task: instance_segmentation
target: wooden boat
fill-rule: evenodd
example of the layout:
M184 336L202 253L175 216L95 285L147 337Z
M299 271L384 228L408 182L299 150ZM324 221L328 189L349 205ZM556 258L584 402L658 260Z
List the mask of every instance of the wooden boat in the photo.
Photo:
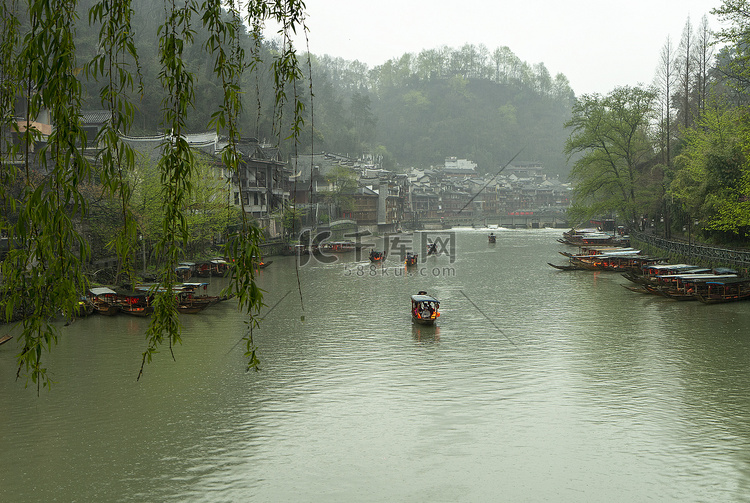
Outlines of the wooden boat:
M232 265L223 258L215 258L211 260L211 276L219 277L223 277L227 275Z
M612 235L595 229L573 229L563 233L563 238L558 240L560 243L574 246L591 245L604 246L602 245L615 246L629 246L629 239L619 236Z
M198 293L201 289L205 291L208 287L208 283L184 283L178 286L182 296L182 301L189 301L193 304L206 304L206 308L210 306L233 297L234 295L215 296Z
M413 322L423 325L433 325L440 315L439 310L439 301L433 297L428 295L425 291L421 291L417 294L411 296L411 314Z
M263 269L270 265L273 261L274 260L262 261L262 260L259 262L255 262L254 264L254 268L257 269Z
M208 277L212 276L212 265L210 261L203 261L195 264L194 275L201 277Z
M547 262L549 263L547 264L557 269L566 271L577 270L589 270L585 268L574 264L562 265L558 265Z
M488 237L488 242L491 244L496 243L496 236L493 234L495 233L490 233L490 235Z
M621 285L625 288L629 290L634 292L648 294L652 293L643 285L634 286L632 285Z
M405 261L406 266L413 266L417 264L418 256L417 254L412 254L411 252L407 252L406 258Z
M197 313L209 306L226 299L231 298L231 296L216 296L200 295L195 293L202 287L207 287L208 283L182 283L171 286L171 290L176 306L177 311L183 313L192 314ZM165 292L164 288L154 284L149 285L140 285L135 288L140 292L150 297L158 291Z
M7 342L13 338L13 336L9 334L5 334L7 335L0 336L0 345L1 345Z
M646 264L640 271L634 270L623 273L623 277L634 283L641 284L654 283L657 276L681 274L703 274L712 272L712 269L702 268L697 266L686 264Z
M730 278L706 281L706 285L705 292L696 292L695 295L698 300L706 304L722 303L746 300L750 300L750 278L744 277L739 277L735 278Z
M571 264L578 265L582 268L592 270L622 271L621 272L627 271L640 270L643 266L660 262L662 258L644 256L639 254L626 253L626 254L615 253L602 254L589 256L580 256L570 257Z
M86 298L79 301L72 315L77 318L84 317L94 313L95 309L94 306L90 300Z
M385 260L386 256L385 251L381 252L373 250L372 250L369 255L369 260L372 262L381 262Z
M342 253L354 252L357 248L357 244L352 241L333 241L329 242L327 241L319 244L319 249L321 252Z
M120 307L116 300L117 298L117 293L113 290L107 287L96 287L89 290L88 298L94 307L94 312L108 316L114 316L120 311Z
M118 292L116 301L120 307L120 312L133 316L146 317L153 313L154 309L151 303L151 298L148 294L141 292Z
M193 272L191 266L186 263L182 263L175 268L175 272L179 280L184 281L188 281L192 276Z
M680 274L676 275L666 275L657 277L657 282L644 285L648 290L673 300L698 300L697 295L705 295L707 292L707 282L712 281L718 281L728 279L736 279L737 275L695 274Z

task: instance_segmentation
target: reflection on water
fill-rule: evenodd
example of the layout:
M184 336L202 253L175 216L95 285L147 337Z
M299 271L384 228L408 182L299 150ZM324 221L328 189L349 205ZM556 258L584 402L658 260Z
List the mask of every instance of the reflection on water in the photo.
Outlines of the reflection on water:
M430 326L420 325L413 322L412 329L412 333L415 341L423 343L438 343L440 339L440 330L439 326Z
M261 372L244 371L245 319L225 301L196 315L183 315L183 344L174 348L175 361L166 346L136 382L148 319L91 317L61 328L60 342L46 361L56 385L40 397L15 380L16 339L0 347L0 449L6 462L0 472L0 501L645 501L747 501L750 497L750 344L745 330L750 321L750 303L708 306L639 295L619 286L626 281L617 274L557 271L546 264L566 248L555 241L561 231L494 231L498 241L490 246L485 229L456 231L456 256L427 257L417 268L451 274L405 274L402 265L387 259L378 269L347 254L330 264L311 262L300 268L301 301L293 258L279 257L258 276L266 292L264 321L253 333L261 361ZM435 327L411 324L409 296L423 289L441 301L441 316ZM221 279L209 287L218 292Z

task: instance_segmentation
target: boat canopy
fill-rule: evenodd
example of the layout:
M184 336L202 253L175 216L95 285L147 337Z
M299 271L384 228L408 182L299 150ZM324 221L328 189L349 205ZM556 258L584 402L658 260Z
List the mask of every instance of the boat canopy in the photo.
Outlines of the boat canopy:
M716 279L706 281L707 284L722 284L720 285L737 284L750 283L750 278L733 277L735 278L728 278L720 280Z
M96 287L89 290L92 294L96 296L103 295L116 295L116 292L110 288L106 287Z
M438 300L431 296L427 295L418 294L416 295L412 295L411 297L412 301L417 302L434 302L439 303Z
M735 270L730 268L723 267L719 267L714 269L715 274L737 274L739 273Z
M670 270L691 270L700 268L694 265L686 264L658 264L656 265L651 265L647 267L650 269L654 269L659 270L663 269Z
M674 279L697 280L713 279L734 278L738 276L732 274L724 275L720 275L708 273L706 274L678 274L656 275L656 278L663 279Z

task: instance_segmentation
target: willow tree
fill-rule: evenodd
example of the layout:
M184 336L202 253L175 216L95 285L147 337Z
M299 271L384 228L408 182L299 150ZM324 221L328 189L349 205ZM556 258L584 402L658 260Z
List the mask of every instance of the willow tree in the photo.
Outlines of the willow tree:
M80 20L76 13L77 0L5 0L0 8L3 27L0 37L0 173L3 179L0 188L0 230L11 246L2 263L2 300L8 321L23 308L17 376L25 375L38 388L51 385L43 358L57 341L58 330L52 319L61 311L71 316L86 285L85 267L90 251L78 225L90 213L83 187L96 178L120 208L121 222L115 249L125 265L132 263L138 240L127 175L136 158L119 137L129 132L138 98L145 92L140 83L138 50L133 41L131 0L98 0L89 11L88 19ZM164 18L158 32L159 81L167 96L161 104L161 129L166 134L158 163L164 212L162 234L153 251L161 260L154 314L147 331L147 341L138 378L164 342L171 350L180 341L181 327L170 291L175 282L174 267L191 233L185 215L192 198L196 160L185 139L187 118L196 102L192 75L184 56L198 29L210 34L203 48L213 63L213 73L223 92L223 103L212 115L210 126L229 139L221 157L226 169L236 170L240 159L238 118L241 113L242 74L258 71L259 60L245 56L240 39L245 26L250 26L253 42L260 44L267 21L279 25L280 49L271 65L275 78L274 128L278 138L298 139L303 108L293 85L301 74L291 36L304 25L304 4L299 0L249 0L242 9L233 0L163 0ZM229 286L253 327L263 297L254 280L252 262L260 253L261 232L243 213L243 226L231 239L227 251L237 266ZM98 79L102 107L110 111L109 123L98 133L97 144L101 147L94 159L85 154L86 139L81 121L82 78ZM77 61L74 32L86 22L99 29L97 55L90 61ZM248 367L257 363L250 329L246 335ZM294 116L284 119L280 111L291 101Z
M619 87L606 96L595 95L583 95L574 105L571 119L564 125L572 131L565 145L565 153L570 157L577 156L570 175L575 183L572 218L582 221L587 218L609 214L614 212L632 222L653 196L647 188L652 187L654 150L648 132L654 114L655 92L637 87Z

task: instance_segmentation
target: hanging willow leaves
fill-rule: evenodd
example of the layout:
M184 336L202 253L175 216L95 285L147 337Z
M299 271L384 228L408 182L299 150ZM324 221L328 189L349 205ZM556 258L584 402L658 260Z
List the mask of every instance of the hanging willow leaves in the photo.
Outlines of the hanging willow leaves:
M89 246L81 228L90 213L87 196L92 185L99 186L119 206L120 230L110 245L121 261L118 279L133 279L138 230L131 203L135 154L120 138L130 130L138 100L145 95L133 36L132 1L99 0L89 9L87 23L99 26L96 55L82 64L76 60L75 31L81 21L75 13L80 0L30 0L25 5L9 0L1 5L2 29L0 36L0 159L2 171L0 228L11 246L2 263L2 302L6 321L20 319L21 331L18 376L24 373L38 388L52 384L42 359L57 341L58 331L53 319L61 312L71 317L88 285L84 269L90 259ZM203 49L214 58L214 73L224 92L223 104L212 115L210 126L229 139L221 157L226 170L237 173L242 162L240 151L241 77L246 70L257 71L258 58L246 65L240 37L245 36L244 23L260 31L267 20L280 24L285 49L272 66L276 84L275 116L281 117L279 110L287 100L285 85L301 77L290 36L303 23L304 3L292 0L250 1L244 18L237 5L231 2L223 7L218 0L167 1L163 5L164 19L158 31L159 81L164 92L160 125L165 137L158 164L163 214L159 238L152 251L159 267L153 314L147 332L147 344L138 378L166 340L174 358L174 346L181 341L181 328L172 291L176 281L174 266L180 260L190 235L186 212L192 198L196 159L186 139L188 119L196 101L192 72L184 55L193 44L197 26L210 33ZM262 303L262 293L255 283L253 268L260 255L261 232L243 210L243 226L229 241L227 251L236 268L229 287L253 326ZM96 136L97 153L89 155L81 114L82 79L97 80L101 84L99 97L110 118ZM302 103L296 103L288 137L276 122L278 137L297 138L301 124ZM258 363L251 337L247 339L249 366ZM19 108L26 116L16 117Z

